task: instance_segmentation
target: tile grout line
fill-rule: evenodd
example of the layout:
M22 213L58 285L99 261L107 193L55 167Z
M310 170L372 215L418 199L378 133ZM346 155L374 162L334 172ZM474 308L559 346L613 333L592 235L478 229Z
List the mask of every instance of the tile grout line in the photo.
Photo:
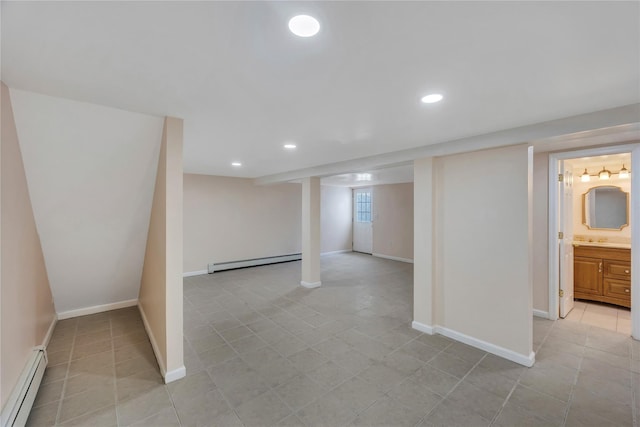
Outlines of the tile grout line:
M64 378L64 382L63 387L61 391L60 399L58 409L56 416L55 425L59 424L63 402L65 395L67 383L69 376L70 368L72 357L75 347L75 342L77 334L78 325L78 321L76 318L74 328L73 337L67 363L67 370Z

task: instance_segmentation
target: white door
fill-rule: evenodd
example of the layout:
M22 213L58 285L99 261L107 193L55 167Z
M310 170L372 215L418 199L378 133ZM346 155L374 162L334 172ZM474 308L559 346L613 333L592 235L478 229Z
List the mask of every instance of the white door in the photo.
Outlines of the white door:
M371 254L372 252L372 193L371 188L361 188L353 190L353 251L361 252Z
M560 189L559 194L559 204L560 208L559 223L559 229L562 234L558 239L559 245L560 263L560 281L559 314L561 318L565 318L574 307L574 269L573 224L573 177L570 165L565 161L560 161L559 170L563 172L563 177L562 182L559 182Z

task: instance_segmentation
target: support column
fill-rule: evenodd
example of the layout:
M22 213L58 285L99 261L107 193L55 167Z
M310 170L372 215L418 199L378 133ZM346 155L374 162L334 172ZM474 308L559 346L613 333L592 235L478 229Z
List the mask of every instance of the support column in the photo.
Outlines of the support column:
M320 178L316 177L303 178L302 185L302 272L301 285L308 288L315 288L321 286L320 271L320 247L321 243L320 236Z
M434 308L434 285L433 262L434 255L433 251L434 229L433 230L434 205L433 158L425 158L414 161L414 310L412 328L432 335L435 317Z

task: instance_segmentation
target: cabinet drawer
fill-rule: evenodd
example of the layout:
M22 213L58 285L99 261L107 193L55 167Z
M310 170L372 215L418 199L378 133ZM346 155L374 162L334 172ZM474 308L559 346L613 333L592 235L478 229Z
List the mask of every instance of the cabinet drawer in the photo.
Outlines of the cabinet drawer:
M611 279L607 278L608 279L604 279L604 295L612 297L619 298L630 299L630 287L631 289L630 281L626 280Z
M627 263L619 261L613 261L605 260L604 263L605 271L604 269L605 276L629 280L631 276L631 268L630 263Z

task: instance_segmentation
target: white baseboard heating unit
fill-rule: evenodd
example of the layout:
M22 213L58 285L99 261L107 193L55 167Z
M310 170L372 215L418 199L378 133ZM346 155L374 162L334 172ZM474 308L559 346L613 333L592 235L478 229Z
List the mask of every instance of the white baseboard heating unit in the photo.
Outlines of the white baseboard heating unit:
M251 259L247 260L235 261L219 263L212 263L208 264L208 273L210 274L219 271L242 268L256 266L278 263L293 261L297 261L302 259L302 253L296 253L298 254L293 254L269 257Z
M41 346L37 346L33 351L25 367L13 392L2 411L0 419L2 427L25 426L33 404L35 400L47 363L46 350Z

